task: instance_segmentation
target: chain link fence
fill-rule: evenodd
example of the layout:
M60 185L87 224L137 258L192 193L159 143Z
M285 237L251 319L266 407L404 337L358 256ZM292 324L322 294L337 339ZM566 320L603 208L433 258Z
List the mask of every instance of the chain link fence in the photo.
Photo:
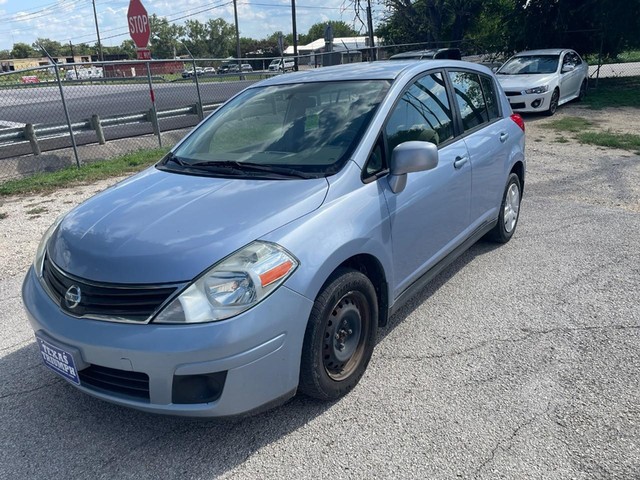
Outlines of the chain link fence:
M0 74L0 181L25 176L36 172L56 170L66 166L83 164L146 148L169 147L176 143L184 134L218 106L246 87L274 73L259 71L245 71L237 73L218 73L211 65L225 63L219 59L183 60L160 61L96 62L45 66Z
M507 56L472 42L446 43L418 43L370 48L364 40L358 44L337 44L310 52L301 51L296 60L291 57L228 59L189 59L52 64L20 71L0 73L0 181L100 160L142 149L172 146L203 118L239 91L260 80L296 69L303 70L333 65L391 59L403 55L410 59L430 58L434 55L449 59L461 54L462 59L483 64L491 68L500 66ZM640 62L610 60L590 67L591 87L605 79L623 77L640 77Z

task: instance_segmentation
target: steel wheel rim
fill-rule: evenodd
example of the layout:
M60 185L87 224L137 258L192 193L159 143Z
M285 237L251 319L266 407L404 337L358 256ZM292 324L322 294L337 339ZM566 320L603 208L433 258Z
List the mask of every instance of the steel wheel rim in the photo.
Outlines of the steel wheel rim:
M514 229L518 218L520 199L519 189L515 183L512 183L509 188L506 195L503 216L504 227L507 233L511 233Z
M334 306L329 316L323 337L322 360L325 371L332 380L339 381L346 379L356 370L360 363L364 353L366 340L370 326L371 313L366 297L361 292L353 291L344 295Z

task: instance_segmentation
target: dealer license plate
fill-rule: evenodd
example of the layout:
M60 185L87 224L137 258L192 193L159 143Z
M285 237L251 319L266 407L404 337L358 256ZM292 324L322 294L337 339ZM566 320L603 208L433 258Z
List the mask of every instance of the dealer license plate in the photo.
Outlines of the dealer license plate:
M40 350L41 356L46 366L66 379L80 386L80 382L75 362L72 354L57 346L37 336L36 337Z

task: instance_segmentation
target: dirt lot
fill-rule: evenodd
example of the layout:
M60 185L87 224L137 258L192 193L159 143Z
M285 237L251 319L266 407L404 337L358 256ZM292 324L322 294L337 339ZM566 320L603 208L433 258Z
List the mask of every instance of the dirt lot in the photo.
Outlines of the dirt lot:
M626 151L576 144L570 137L542 127L548 118L527 116L527 182L518 232L510 243L502 247L480 242L438 277L382 330L369 370L355 391L338 403L323 405L300 397L271 412L238 422L204 423L148 415L113 406L80 394L41 366L19 298L20 282L32 259L40 236L55 217L114 181L65 189L51 195L0 199L0 263L2 270L0 285L0 411L0 478L316 478L448 478L633 479L640 473L640 307L640 157ZM638 110L593 111L565 105L557 116L585 116L605 129L636 134L640 129Z

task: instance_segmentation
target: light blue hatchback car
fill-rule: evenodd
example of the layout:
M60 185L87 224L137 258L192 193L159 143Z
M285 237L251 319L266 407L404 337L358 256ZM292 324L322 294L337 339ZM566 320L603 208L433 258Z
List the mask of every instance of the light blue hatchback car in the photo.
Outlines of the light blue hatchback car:
M107 401L152 412L194 416L233 416L268 408L301 392L320 399L336 399L350 391L362 377L375 347L377 330L415 292L482 236L506 243L515 232L525 179L524 128L489 69L458 60L423 62L382 62L326 68L270 78L243 91L205 120L156 165L91 198L59 220L46 232L23 286L23 298L44 362L80 390Z

